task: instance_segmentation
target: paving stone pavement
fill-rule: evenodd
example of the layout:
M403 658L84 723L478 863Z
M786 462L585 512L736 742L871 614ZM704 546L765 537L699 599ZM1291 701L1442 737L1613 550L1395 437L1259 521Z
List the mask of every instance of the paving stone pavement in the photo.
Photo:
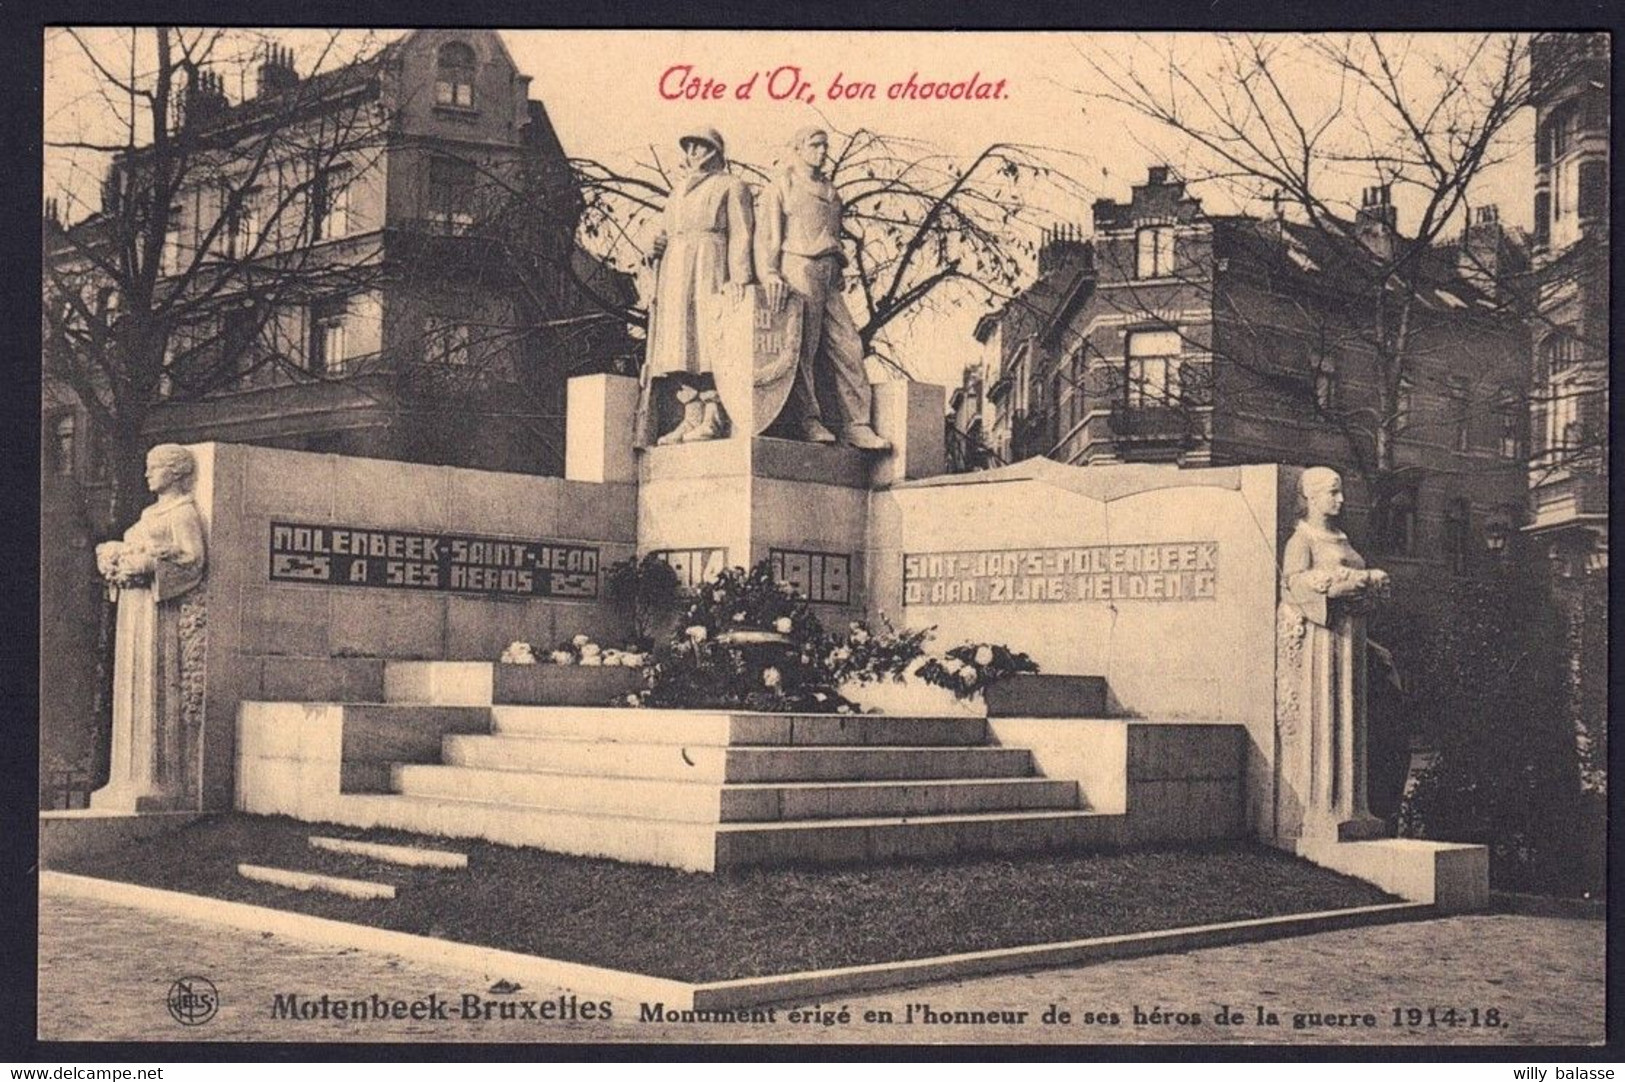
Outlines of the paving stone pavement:
M496 1000L487 990L502 974L475 974L83 900L46 895L41 902L39 1037L48 1041L670 1042L1071 1043L1255 1042L1321 1044L1583 1045L1604 1040L1605 925L1601 922L1500 915L1469 916L1327 933L1278 941L834 998L820 1007L827 1012L849 1009L851 1021L791 1021L791 1008L779 1007L771 1024L641 1022L637 1001L614 1001L612 1019L569 1022L503 1019L441 1021L296 1021L272 1017L274 996L420 999L433 994L456 1005L465 992ZM207 976L220 990L219 1013L203 1026L181 1026L167 1012L166 992L182 976ZM1016 1024L957 1024L926 1021L921 1004L933 1011L1027 1012ZM1393 1026L1393 1010L1457 1008L1458 1025ZM1295 1030L1293 1015L1375 1015L1376 1026L1311 1026ZM1498 1012L1501 1025L1472 1027L1461 1023L1471 1009ZM1197 1016L1197 1024L1150 1024L1153 1007L1165 1014ZM531 987L513 994L514 1000L557 998L563 990ZM1241 1012L1243 1025L1215 1024L1221 1004ZM1070 1024L1044 1024L1051 1004L1073 1016ZM1280 1017L1277 1026L1257 1024L1259 1007ZM892 1022L862 1020L865 1011L890 1011ZM1084 1023L1088 1013L1118 1017L1118 1023ZM1136 1024L1136 1007L1149 1021Z

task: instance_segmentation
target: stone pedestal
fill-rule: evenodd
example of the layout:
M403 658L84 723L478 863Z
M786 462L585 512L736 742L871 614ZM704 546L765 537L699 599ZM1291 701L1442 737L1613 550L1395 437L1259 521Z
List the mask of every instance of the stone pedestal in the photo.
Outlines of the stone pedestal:
M636 480L636 462L633 447L633 423L639 390L637 380L623 376L598 374L569 379L567 390L565 475L567 480L602 483L630 483Z
M943 389L936 386L898 382L876 385L874 428L895 444L892 452L863 452L849 447L761 437L743 437L651 447L638 452L638 551L665 553L687 585L696 585L727 566L749 568L764 560L774 560L775 575L798 586L826 622L862 618L867 612L866 567L871 492L907 477L930 476L944 469Z

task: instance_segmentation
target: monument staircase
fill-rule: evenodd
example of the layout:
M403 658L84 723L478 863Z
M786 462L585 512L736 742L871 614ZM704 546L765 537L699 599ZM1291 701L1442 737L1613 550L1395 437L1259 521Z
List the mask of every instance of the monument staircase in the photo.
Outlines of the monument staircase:
M489 841L701 871L772 865L853 863L963 854L1019 853L1085 847L1110 841L1122 816L1084 808L1077 782L1041 777L1028 749L995 745L986 719L971 716L793 715L603 707L621 673L604 671L596 681L579 679L561 696L549 669L464 662L386 662L383 704L243 703L239 711L239 809L287 814L303 819Z

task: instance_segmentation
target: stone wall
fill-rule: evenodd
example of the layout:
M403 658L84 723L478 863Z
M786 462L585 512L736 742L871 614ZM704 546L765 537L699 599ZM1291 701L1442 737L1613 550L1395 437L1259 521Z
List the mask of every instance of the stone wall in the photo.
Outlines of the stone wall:
M1032 655L1046 673L1103 676L1108 688L1108 714L1153 720L1239 723L1247 729L1248 825L1266 834L1273 805L1275 620L1280 532L1292 515L1284 494L1285 471L1274 465L1195 469L1163 465L1067 466L1036 458L1004 469L908 482L874 494L870 519L869 595L872 607L911 627L935 626L939 649L965 642L1001 642Z
M610 643L626 635L625 623L604 598L601 570L635 551L636 495L630 484L602 484L214 443L192 445L198 464L196 498L209 532L208 627L205 712L199 764L203 809L231 807L234 728L238 702L258 698L312 701L377 701L382 695L382 659L494 660L506 644L519 638L545 647L579 632ZM596 598L526 597L344 583L273 581L272 523L292 523L329 529L358 529L548 542L597 551ZM374 561L370 570L375 578L390 561Z

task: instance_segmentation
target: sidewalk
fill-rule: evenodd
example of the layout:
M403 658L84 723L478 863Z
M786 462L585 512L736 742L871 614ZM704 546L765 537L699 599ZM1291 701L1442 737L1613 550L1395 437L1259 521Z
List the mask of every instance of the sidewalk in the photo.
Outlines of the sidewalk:
M639 1003L614 1001L609 1021L460 1020L456 1007L467 992L491 1002L557 1000L561 989L525 988L507 997L487 991L502 974L478 975L66 898L46 897L41 906L39 1033L42 1040L154 1041L629 1042L1091 1043L1248 1042L1331 1044L1577 1045L1602 1042L1604 1034L1604 923L1505 915L1456 917L1081 967L861 994L820 1005L833 1015L848 1007L850 1022L828 1017L790 1021L790 1008L778 1008L773 1024L641 1021ZM432 994L451 1005L450 1020L308 1021L272 1017L277 995L309 1000L424 999ZM169 1015L165 997L177 977L205 976L219 989L220 1010L202 1026L182 1026ZM1009 1017L979 1024L925 1021L955 1011L980 1011ZM1293 1015L1312 1013L1354 1024L1295 1027ZM1394 1026L1394 1009L1422 1011L1423 1024ZM1163 1015L1196 1015L1196 1024L1152 1023L1154 1007ZM1221 1004L1241 1014L1243 1024L1215 1024ZM1043 1022L1050 1005L1073 1016L1069 1025ZM1469 1025L1475 1007L1481 1021L1498 1011L1500 1026ZM1279 1026L1258 1025L1258 1008L1277 1014ZM1082 1021L1089 1013L1118 1016L1118 1024ZM864 1021L864 1012L890 1012L893 1022ZM1350 1016L1375 1015L1369 1029ZM1446 1024L1444 1011L1454 1007L1456 1026Z

